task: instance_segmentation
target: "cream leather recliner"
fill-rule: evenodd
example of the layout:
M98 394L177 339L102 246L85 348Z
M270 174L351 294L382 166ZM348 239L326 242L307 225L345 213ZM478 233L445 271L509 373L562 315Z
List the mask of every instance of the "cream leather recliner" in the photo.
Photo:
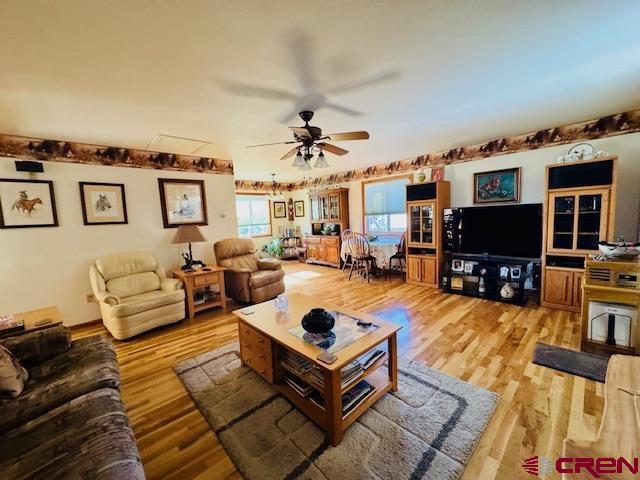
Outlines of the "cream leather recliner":
M185 318L185 294L180 280L167 278L164 269L149 252L133 252L111 255L99 258L90 267L90 281L95 296L99 303L105 328L117 339L125 339L159 326L176 322Z

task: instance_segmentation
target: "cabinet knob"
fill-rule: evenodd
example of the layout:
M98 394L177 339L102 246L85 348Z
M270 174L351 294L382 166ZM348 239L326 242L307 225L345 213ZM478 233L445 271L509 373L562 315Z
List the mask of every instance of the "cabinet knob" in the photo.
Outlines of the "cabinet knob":
M264 343L264 339L260 338L258 338L258 343Z
M263 354L258 357L261 359L266 360L266 356Z
M250 346L250 344L246 343L244 343L243 346L245 348L249 348Z
M245 329L242 333L246 335L250 334L249 333L249 330Z
M246 358L248 359L245 359L245 363L249 364L253 363L252 362L250 358Z

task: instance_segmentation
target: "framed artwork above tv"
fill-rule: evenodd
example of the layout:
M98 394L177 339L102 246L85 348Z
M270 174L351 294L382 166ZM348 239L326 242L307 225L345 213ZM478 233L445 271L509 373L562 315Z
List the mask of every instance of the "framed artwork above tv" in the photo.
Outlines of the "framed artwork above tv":
M497 203L520 203L520 168L514 168L484 172L480 173L474 173L474 204Z

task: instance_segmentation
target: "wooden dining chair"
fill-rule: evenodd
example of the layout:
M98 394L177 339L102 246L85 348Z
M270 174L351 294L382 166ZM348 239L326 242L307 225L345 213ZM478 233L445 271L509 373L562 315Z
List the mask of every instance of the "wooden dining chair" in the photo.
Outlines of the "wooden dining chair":
M347 239L347 247L351 257L351 264L349 276L350 281L354 269L369 282L370 278L370 271L376 268L376 259L371 255L371 251L369 243L366 237L362 233L352 232Z
M389 258L388 270L387 271L389 277L392 272L399 271L404 277L406 270L406 232L404 232L401 237L400 242L398 246L397 252ZM394 260L398 261L398 265L394 265Z
M347 266L351 266L351 257L350 253L348 249L347 238L354 232L350 229L347 229L342 232L341 237L341 249L340 256L343 262L341 269L343 271ZM343 257L344 252L344 259Z

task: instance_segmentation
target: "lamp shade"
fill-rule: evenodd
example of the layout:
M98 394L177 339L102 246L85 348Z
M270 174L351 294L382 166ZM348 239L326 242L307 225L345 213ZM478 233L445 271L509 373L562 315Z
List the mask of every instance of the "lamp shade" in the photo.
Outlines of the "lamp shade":
M207 240L197 225L180 225L172 241L173 244L189 243L202 242L206 242Z

